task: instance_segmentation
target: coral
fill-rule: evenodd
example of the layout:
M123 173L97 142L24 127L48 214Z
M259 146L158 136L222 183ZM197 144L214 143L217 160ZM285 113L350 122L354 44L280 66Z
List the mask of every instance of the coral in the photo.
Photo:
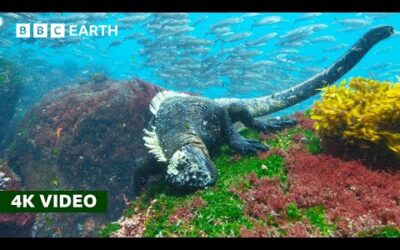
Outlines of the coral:
M400 156L400 83L383 82L362 78L352 78L347 86L346 81L342 81L339 86L333 86L322 88L322 100L315 102L312 111L311 117L315 122L314 126L318 134L325 138L339 138L346 145L355 145L362 150L366 150L374 154L381 151L388 150Z

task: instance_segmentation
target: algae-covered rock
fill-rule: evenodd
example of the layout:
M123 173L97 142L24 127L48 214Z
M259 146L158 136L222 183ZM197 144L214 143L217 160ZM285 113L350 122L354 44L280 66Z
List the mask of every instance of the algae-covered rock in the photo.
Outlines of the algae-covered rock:
M12 62L6 59L0 58L0 121L0 153L3 148L3 140L4 140L8 130L9 123L15 112L15 108L18 102L22 86L21 82L21 78L18 71L16 65Z
M138 80L131 82L106 81L101 83L90 82L86 84L64 87L51 92L36 106L26 115L18 129L15 143L8 155L8 164L21 176L24 187L29 190L108 190L108 214L48 214L44 216L39 216L35 228L34 236L92 236L100 225L107 221L118 218L126 205L125 200L134 198L138 192L144 173L142 168L147 160L148 154L143 142L143 129L146 123L151 117L149 103L159 89Z
M20 213L15 214L13 213L0 213L0 237L29 237L32 227L34 219L34 214ZM21 187L20 183L20 179L16 176L14 172L8 168L8 167L5 163L0 161L0 191L9 190L19 190Z

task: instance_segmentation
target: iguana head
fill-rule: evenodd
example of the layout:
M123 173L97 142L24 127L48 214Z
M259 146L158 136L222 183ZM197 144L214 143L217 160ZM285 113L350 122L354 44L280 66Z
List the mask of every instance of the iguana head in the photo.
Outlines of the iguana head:
M192 190L200 189L212 185L216 182L218 175L215 166L206 153L200 148L195 145L191 144L187 144L175 152L170 160L168 165L166 178L169 183L173 186L179 189Z

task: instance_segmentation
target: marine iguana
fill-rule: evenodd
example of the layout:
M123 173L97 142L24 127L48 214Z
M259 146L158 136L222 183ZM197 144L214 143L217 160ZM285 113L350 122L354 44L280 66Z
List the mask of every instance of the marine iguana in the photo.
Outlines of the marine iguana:
M213 163L210 159L210 155L219 144L226 143L233 149L242 154L255 154L257 150L268 151L267 146L256 140L246 139L233 129L232 123L239 121L248 127L259 131L268 132L295 124L294 120L286 119L280 120L276 119L269 123L263 123L253 118L272 113L291 106L312 96L317 93L318 89L335 82L353 68L375 44L393 34L393 26L383 26L373 29L364 34L347 52L329 67L315 76L287 90L272 95L248 99L231 98L211 99L169 91L161 91L151 100L150 109L154 117L150 126L144 130L145 135L143 139L151 154L160 162L167 164L166 178L171 185L180 189L190 190L203 188L214 184L217 179L217 172Z

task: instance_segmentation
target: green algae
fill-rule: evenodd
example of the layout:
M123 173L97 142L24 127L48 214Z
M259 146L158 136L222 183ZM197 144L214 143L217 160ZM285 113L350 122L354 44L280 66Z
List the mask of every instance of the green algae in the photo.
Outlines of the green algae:
M246 213L246 205L232 189L247 191L251 186L247 177L253 173L259 178L278 179L283 189L288 188L288 175L283 156L272 154L264 158L256 156L238 156L226 145L222 145L213 160L219 173L219 178L215 186L189 194L179 194L170 189L164 180L153 184L138 198L132 202L132 208L125 210L125 216L134 216L136 207L143 212L152 204L152 214L145 225L144 237L240 237L242 229L252 230L258 224L274 230L268 234L273 237L288 236L288 230L281 227L274 216L268 214L265 219L249 217ZM280 217L285 219L288 225L307 221L311 227L310 234L328 237L335 236L337 226L326 217L326 209L322 206L317 206L306 208L299 208L296 203L288 203L283 211L278 211ZM271 147L287 151L299 141L294 140L294 135L301 135L303 140L302 144L309 154L318 154L323 152L319 137L312 131L298 126L277 133L272 137L263 141ZM190 217L177 222L171 220L171 216L175 214L177 210L183 207L195 197L200 197L207 205L194 208L190 211ZM386 227L379 230L373 230L357 234L358 237L399 237L400 231L393 227ZM260 139L260 133L247 128L239 132L246 138ZM282 213L287 216L281 217Z
M298 221L303 217L302 212L297 206L295 203L289 203L286 208L285 210L286 214L290 220L297 221Z
M110 237L113 233L118 231L120 229L120 225L116 223L111 223L109 224L108 224L98 231L97 236L100 237Z
M304 216L309 220L310 224L314 226L321 234L323 236L333 236L335 231L335 225L327 220L326 215L325 209L321 206L316 206L318 207L313 207L309 208L305 211Z
M309 130L305 130L303 133L305 137L306 141L306 147L307 151L311 154L318 154L323 152L323 150L320 141L321 143L320 137L316 135L313 131Z
M400 228L397 228L393 226L383 226L385 227L380 227L365 231L360 232L356 235L359 237L365 237L384 238L396 238L400 237Z

